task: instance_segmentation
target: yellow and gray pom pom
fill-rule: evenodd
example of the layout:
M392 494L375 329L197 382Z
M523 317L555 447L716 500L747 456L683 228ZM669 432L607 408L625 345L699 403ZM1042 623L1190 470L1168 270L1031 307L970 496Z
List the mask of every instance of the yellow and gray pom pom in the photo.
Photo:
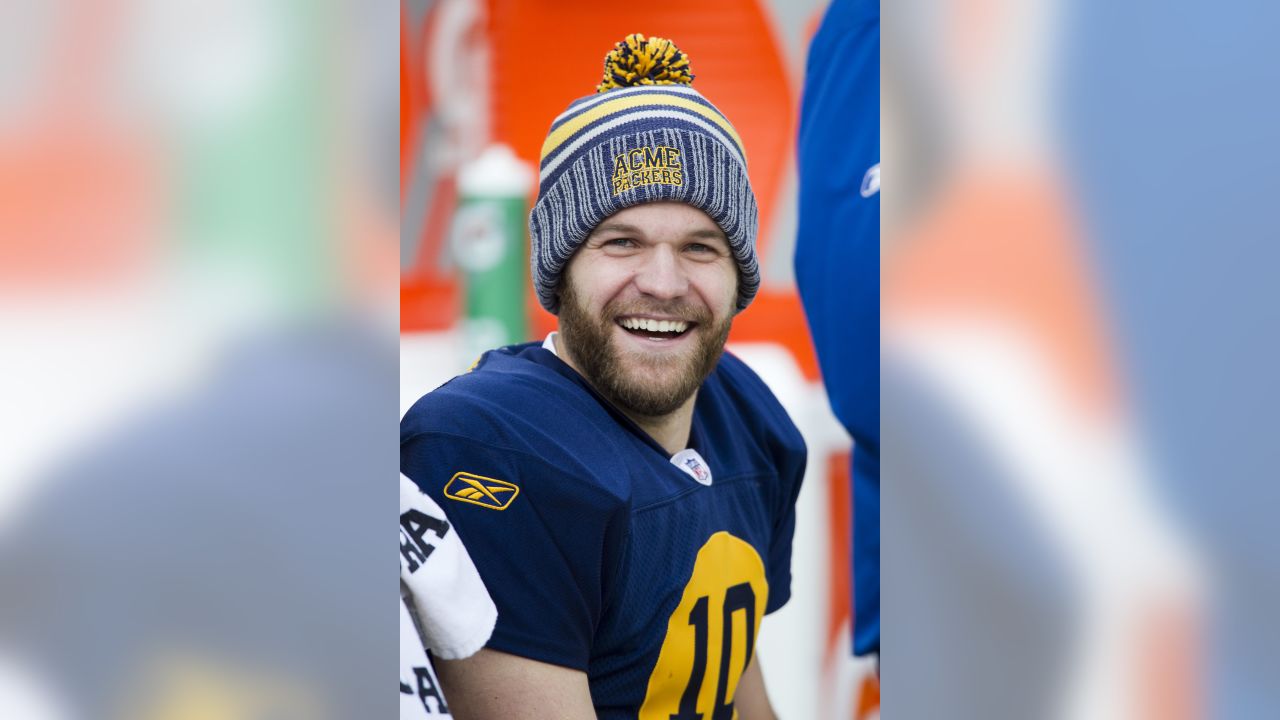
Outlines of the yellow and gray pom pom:
M615 45L605 58L603 79L596 89L597 94L618 88L648 85L689 85L694 80L688 57L670 40L657 37L646 38L643 34L633 33Z

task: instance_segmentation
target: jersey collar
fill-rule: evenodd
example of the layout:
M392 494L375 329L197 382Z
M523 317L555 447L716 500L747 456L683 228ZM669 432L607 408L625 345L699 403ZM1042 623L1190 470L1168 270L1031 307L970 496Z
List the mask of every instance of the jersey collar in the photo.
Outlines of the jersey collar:
M645 431L593 388L582 376L559 357L555 345L556 331L550 331L541 345L541 349L548 351L557 361L542 363L571 379L585 389L603 406L607 409L612 417L633 433L641 437L649 445L666 457L668 452ZM701 434L699 418L695 408L688 447L669 457L671 463L697 481L705 485L711 485L711 467L695 448L700 444L698 440Z

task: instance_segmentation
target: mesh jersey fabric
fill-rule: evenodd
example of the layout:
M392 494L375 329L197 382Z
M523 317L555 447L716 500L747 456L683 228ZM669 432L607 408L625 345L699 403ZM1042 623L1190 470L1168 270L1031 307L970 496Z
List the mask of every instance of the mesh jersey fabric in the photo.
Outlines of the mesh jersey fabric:
M498 608L499 617L488 648L585 671L599 718L637 718L641 708L679 699L696 682L703 712L714 702L732 703L721 682L745 667L761 617L789 599L794 507L806 464L804 440L762 380L728 352L702 386L695 407L690 444L706 460L715 477L708 487L670 463L668 453L594 391L576 372L536 342L488 351L474 369L418 400L401 423L402 472L446 508ZM487 500L477 502L458 497L459 477L497 488L518 487L502 509ZM701 651L702 677L690 669Z

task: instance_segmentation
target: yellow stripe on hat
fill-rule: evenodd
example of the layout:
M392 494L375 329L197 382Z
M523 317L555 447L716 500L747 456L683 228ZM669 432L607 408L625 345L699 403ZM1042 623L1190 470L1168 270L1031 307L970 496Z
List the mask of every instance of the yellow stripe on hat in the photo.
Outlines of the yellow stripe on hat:
M735 130L719 113L703 104L681 97L658 93L645 93L632 95L601 103L566 122L550 134L546 139L542 148L540 161L544 160L562 144L567 138L598 119L617 112L640 107L665 105L690 110L712 121L725 131L736 144L740 152L745 155L741 139Z

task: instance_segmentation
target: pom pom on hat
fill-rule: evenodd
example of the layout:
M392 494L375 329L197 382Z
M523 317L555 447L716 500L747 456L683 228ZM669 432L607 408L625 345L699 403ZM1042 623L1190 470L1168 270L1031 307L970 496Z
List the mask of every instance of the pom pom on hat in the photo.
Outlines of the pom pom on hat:
M603 79L596 89L597 94L618 88L648 85L690 85L694 79L688 57L670 40L658 37L646 37L639 33L633 33L617 43L605 58Z

